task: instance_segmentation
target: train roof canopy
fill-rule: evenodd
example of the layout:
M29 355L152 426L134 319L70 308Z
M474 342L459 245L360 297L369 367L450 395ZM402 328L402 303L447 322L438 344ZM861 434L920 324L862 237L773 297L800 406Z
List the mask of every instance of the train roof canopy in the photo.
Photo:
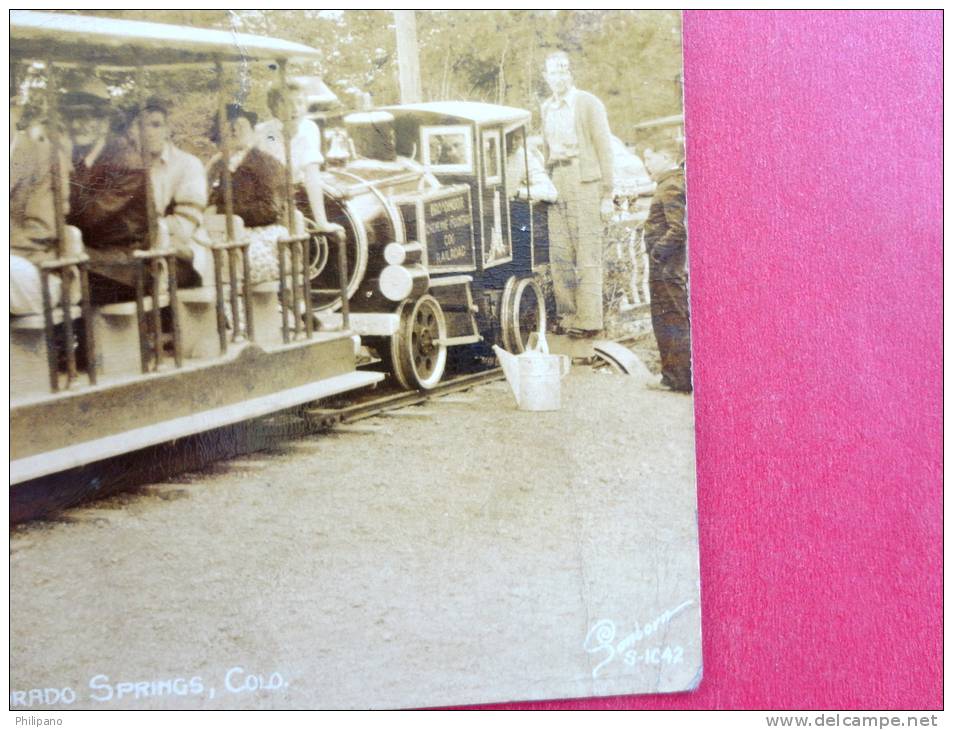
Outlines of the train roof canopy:
M531 115L529 111L523 109L480 102L454 101L440 101L383 107L384 110L397 114L402 114L407 112L428 114L439 117L448 117L475 123L479 125L500 124L514 124L530 121Z
M216 61L231 62L262 60L321 60L325 55L309 46L277 39L228 31L146 22L44 12L15 10L10 12L10 55L27 59L63 63L86 63L99 66L130 67L141 65L170 65Z

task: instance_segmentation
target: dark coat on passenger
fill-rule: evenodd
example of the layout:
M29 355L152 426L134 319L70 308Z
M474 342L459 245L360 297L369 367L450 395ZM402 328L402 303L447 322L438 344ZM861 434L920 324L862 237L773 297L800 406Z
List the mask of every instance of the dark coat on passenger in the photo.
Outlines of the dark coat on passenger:
M81 160L74 163L70 179L70 200L68 222L81 230L85 247L106 254L110 251L119 258L121 253L144 247L147 237L146 172L130 153L121 140L111 140L89 168Z
M232 175L233 212L242 219L246 227L260 227L287 222L282 219L283 207L284 166L272 156L254 147L245 156ZM225 214L224 188L221 181L222 161L218 160L212 167L209 174L210 202L220 214Z
M138 154L132 150L123 138L116 138L109 141L94 162L88 168L81 159L74 161L70 181L70 210L67 222L81 230L86 253L89 258L88 270L91 301L97 305L134 299L138 265L133 255L136 250L146 250L149 246L147 192L147 173ZM200 285L199 276L189 262L177 258L175 265L178 285L183 288ZM151 280L147 274L143 283L148 287Z

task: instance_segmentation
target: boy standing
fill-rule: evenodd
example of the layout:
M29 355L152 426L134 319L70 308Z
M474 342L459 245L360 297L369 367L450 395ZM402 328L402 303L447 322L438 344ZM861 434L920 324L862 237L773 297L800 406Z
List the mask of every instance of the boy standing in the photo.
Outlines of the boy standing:
M661 357L662 385L678 392L692 392L690 330L688 293L688 276L686 267L685 178L680 146L673 140L644 150L644 160L648 171L658 183L645 225L644 239L649 261L649 279L652 322Z

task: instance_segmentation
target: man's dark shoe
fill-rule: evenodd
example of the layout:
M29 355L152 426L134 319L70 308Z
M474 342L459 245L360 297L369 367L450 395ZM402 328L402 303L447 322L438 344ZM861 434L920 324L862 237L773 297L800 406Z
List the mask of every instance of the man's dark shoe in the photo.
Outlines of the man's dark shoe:
M692 392L692 385L681 383L671 380L668 376L663 375L660 380L648 383L645 387L650 390L673 392L688 394Z

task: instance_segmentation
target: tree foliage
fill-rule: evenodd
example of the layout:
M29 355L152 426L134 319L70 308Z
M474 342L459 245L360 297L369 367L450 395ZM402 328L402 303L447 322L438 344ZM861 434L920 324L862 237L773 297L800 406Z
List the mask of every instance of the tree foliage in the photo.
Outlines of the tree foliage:
M681 20L678 11L457 10L416 12L422 90L425 100L479 100L527 108L537 114L540 103L548 93L541 74L546 54L559 48L570 53L577 86L598 95L606 105L612 130L624 140L631 139L630 128L640 121L681 112ZM393 13L379 10L322 11L301 9L276 11L236 10L65 11L113 17L222 29L271 36L302 43L325 51L325 61L288 71L322 76L346 106L353 106L356 92L370 92L376 104L399 103L398 64ZM145 86L176 101L172 123L179 144L203 156L211 153L205 134L215 109L216 87L212 70L166 70L141 74ZM277 74L265 65L229 70L228 101L239 101L267 117L264 91ZM123 97L134 97L137 85L132 77L106 74L104 79Z
M430 99L476 99L537 110L548 91L541 75L546 55L555 50L566 50L572 60L576 85L598 95L606 104L613 130L623 138L632 123L681 112L681 89L676 80L681 72L681 24L678 12L588 11L431 11L418 13L418 31L424 92Z

